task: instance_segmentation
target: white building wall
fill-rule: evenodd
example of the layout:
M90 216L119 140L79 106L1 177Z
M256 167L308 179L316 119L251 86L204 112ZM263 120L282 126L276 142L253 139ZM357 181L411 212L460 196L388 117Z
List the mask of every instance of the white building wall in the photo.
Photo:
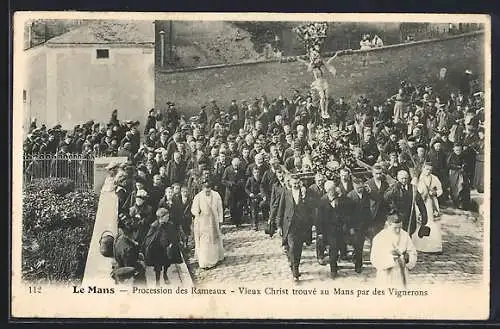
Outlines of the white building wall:
M25 92L25 99L23 99L23 119L24 131L28 130L30 122L32 118L37 118L39 122L45 122L46 118L47 74L47 59L44 45L24 51L24 66L22 67L23 71L19 76L22 76L23 81L22 85L23 87L21 93ZM15 98L20 99L24 98L22 93L18 95L14 95Z
M67 46L47 48L47 109L46 122L49 127L58 123L71 130L74 125L82 123L91 119L101 122L108 122L112 109L118 109L119 119L126 119L144 121L148 109L154 106L154 56L153 49L100 46ZM109 59L96 59L96 49L109 49Z

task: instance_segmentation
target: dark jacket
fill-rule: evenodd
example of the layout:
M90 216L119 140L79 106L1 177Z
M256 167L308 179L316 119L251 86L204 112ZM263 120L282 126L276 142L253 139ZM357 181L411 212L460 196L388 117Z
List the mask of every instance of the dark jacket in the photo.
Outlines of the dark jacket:
M144 241L145 260L147 266L153 266L177 264L182 262L182 257L180 253L177 228L174 221L170 220L166 222L161 222L158 219L151 224Z
M335 240L340 239L343 233L343 225L347 219L348 214L347 211L346 199L342 198L336 199L337 204L334 209L327 195L325 195L318 201L318 218L316 226L317 234L322 234L327 244L331 244Z
M176 163L173 159L168 162L166 169L166 173L169 181L169 185L173 185L171 184L178 183L183 184L183 183L185 179L185 171L186 167L184 163L180 162L181 163Z
M317 184L312 184L308 189L308 194L310 198L312 211L311 210L312 222L316 224L319 216L319 207L321 203L321 199L322 199L325 193L324 188L320 188Z
M355 230L362 231L366 230L371 221L370 198L367 192L363 192L361 199L358 194L355 190L353 190L347 194L348 209L349 213L349 218L347 224L347 228L354 228Z
M371 178L365 183L369 186L370 190L368 194L370 199L370 205L371 217L372 221L380 222L384 222L388 211L388 207L386 202L384 198L384 195L389 186L386 180L382 179L381 185L379 190L373 178Z
M152 207L145 204L140 207L134 204L129 210L129 214L134 224L133 237L138 243L142 243L151 223L153 222L154 218L152 211Z
M271 221L275 223L276 227L278 226L278 211L282 193L283 193L285 187L284 186L281 182L277 181L277 182L273 184L271 194L269 205L270 205L270 210L269 217Z
M384 195L384 199L388 202L391 212L395 212L402 219L403 229L411 235L416 231L416 209L412 211L413 203L413 197L415 200L415 205L419 210L422 217L422 225L427 225L427 213L423 199L413 185L409 184L408 192L405 193L401 183L397 182L388 188Z
M287 240L289 234L291 234L298 239L298 243L305 239L308 225L311 223L308 220L310 212L310 200L306 193L296 205L291 189L285 189L281 196L278 212L278 227L282 227L282 237L283 241Z
M246 184L245 178L245 174L242 168L238 168L237 172L232 165L226 168L222 177L222 183L226 188L225 199L226 203L230 201L228 200L234 198L238 199L243 197L244 187L245 182Z

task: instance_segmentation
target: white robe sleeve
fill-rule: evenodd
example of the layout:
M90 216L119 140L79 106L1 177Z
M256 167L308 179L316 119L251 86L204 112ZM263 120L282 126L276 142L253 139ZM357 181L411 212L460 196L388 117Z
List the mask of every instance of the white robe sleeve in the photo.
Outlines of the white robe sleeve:
M406 267L410 270L415 267L417 260L417 251L412 241L412 240L406 232L406 242L407 240L406 246L406 250L409 256L409 261L406 265Z
M371 250L371 254L370 259L373 266L378 270L383 270L391 268L397 265L392 254L392 250L393 248L390 242L386 239L384 233L376 235L373 240L373 244Z
M434 176L433 177L433 187L437 188L436 189L437 194L436 197L440 197L443 193L442 185L438 177Z
M199 201L199 197L200 196L196 195L195 196L193 199L191 210L191 212L195 217L199 216L201 209L200 211Z
M216 198L216 204L217 216L216 220L220 223L224 222L223 221L223 211L222 200L220 195L217 191L215 194Z

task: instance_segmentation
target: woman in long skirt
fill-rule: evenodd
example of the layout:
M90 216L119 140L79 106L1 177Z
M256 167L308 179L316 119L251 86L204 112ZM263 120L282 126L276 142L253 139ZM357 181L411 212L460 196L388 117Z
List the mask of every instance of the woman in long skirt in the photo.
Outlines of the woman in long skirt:
M203 188L194 198L191 210L194 217L193 226L195 245L195 251L200 268L207 269L211 268L215 266L224 259L224 253L222 235L219 226L223 221L223 211L222 200L218 192L211 190L211 184L205 179L202 184Z
M476 188L479 193L484 193L484 129L482 128L478 129L479 140L476 149L476 156L474 176L473 186Z
M438 197L442 195L443 191L441 182L437 176L431 174L432 170L432 165L430 162L426 162L423 167L417 185L417 189L424 201L427 213L428 222L427 225L430 229L430 235L421 238L416 234L413 235L413 242L417 250L418 251L428 253L438 253L442 252L442 238L439 206Z

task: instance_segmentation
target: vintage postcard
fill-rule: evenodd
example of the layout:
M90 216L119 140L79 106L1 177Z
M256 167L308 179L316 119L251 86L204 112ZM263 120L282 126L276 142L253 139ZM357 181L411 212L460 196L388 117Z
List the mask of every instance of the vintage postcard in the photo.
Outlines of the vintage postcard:
M489 315L491 88L491 27L488 15L370 14L16 12L14 18L13 148L11 278L11 316L15 318L276 319L487 319Z

